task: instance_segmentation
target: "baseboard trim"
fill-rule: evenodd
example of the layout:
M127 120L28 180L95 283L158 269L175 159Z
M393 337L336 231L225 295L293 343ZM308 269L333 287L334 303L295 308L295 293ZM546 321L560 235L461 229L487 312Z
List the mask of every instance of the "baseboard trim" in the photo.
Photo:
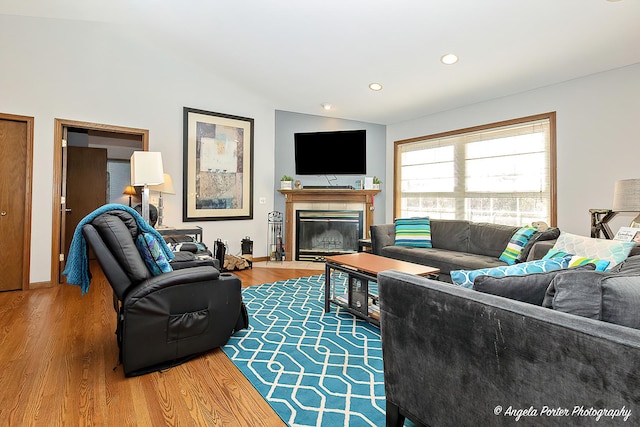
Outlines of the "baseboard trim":
M44 282L33 282L29 283L28 288L29 290L34 289L50 288L54 286L53 285L51 281L48 281Z

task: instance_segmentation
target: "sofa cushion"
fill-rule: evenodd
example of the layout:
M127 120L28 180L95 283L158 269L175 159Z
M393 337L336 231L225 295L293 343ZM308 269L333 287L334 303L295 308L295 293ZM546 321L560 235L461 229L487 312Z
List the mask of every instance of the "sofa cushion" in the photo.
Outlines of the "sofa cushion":
M515 264L517 259L532 236L536 233L537 229L530 226L526 226L519 229L514 233L506 247L500 256L499 259L510 265Z
M440 249L469 253L469 229L470 225L468 221L459 220L430 219L432 247Z
M573 272L557 276L552 280L542 305L558 311L629 327L640 329L640 276L621 273L616 274L596 272Z
M443 275L448 275L452 270L467 269L476 269L499 266L506 266L506 263L500 261L496 258L492 257L442 249L430 248L421 248L394 246L388 246L381 249L381 255L386 257L429 266L440 268L441 278L447 280Z
M627 258L627 259L610 270L610 272L620 273L624 273L630 275L634 274L636 275L640 275L640 255L635 255Z
M431 248L431 236L430 221L428 217L421 218L397 218L395 221L395 245L400 246L414 247Z
M466 252L491 256L499 258L514 234L520 227L486 223L475 223L471 222L469 225L469 250Z
M594 264L586 264L574 268L554 270L545 272L514 276L494 277L486 275L482 275L475 278L473 286L474 290L528 303L536 305L542 305L547 289L554 278L559 274L564 274L569 271L581 270L592 271L596 268Z
M555 258L553 259L532 261L518 264L475 270L457 270L451 271L452 282L457 285L469 288L472 288L475 278L482 275L487 275L497 277L516 275L520 275L543 272L567 268L568 264L569 258Z
M635 243L593 238L577 235L565 232L561 232L553 248L567 253L589 258L609 260L610 262L608 269L612 268L627 258L631 250L635 245Z

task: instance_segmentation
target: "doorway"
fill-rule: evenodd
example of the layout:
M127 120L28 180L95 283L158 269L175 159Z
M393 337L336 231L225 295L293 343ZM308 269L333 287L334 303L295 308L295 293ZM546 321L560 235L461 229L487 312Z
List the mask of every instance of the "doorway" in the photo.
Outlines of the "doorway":
M148 130L59 119L55 119L54 176L54 187L52 229L52 251L51 272L52 284L64 283L63 271L70 241L77 224L84 216L103 204L113 200L114 194L122 193L125 187L120 184L122 171L126 170L132 151L148 151ZM125 204L128 202L128 196L121 194L122 200L114 201Z
M33 152L33 134L34 118L0 113L0 252L2 256L0 260L0 291L29 289L30 269L31 215Z

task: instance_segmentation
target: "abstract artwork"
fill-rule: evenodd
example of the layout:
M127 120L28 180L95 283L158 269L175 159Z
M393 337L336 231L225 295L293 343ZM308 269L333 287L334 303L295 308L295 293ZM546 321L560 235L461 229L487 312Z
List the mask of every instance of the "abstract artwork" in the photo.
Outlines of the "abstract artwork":
M253 141L253 119L193 109L184 107L184 188L183 221L240 219L252 219Z

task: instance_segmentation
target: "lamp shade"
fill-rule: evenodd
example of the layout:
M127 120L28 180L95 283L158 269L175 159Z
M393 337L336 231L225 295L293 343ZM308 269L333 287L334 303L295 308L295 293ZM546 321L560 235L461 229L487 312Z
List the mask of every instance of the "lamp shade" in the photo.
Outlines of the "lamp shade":
M132 196L137 194L136 190L133 186L129 185L127 186L126 186L123 192L123 194L127 195Z
M160 152L135 151L130 158L131 172L131 185L136 186L152 185L161 184L164 178L163 173L162 157Z
M164 173L164 181L162 184L156 185L150 185L149 188L150 190L159 192L167 194L175 194L175 192L172 180L170 174Z
M614 192L613 209L614 212L640 212L640 179L628 179L624 180L620 180L615 182Z

